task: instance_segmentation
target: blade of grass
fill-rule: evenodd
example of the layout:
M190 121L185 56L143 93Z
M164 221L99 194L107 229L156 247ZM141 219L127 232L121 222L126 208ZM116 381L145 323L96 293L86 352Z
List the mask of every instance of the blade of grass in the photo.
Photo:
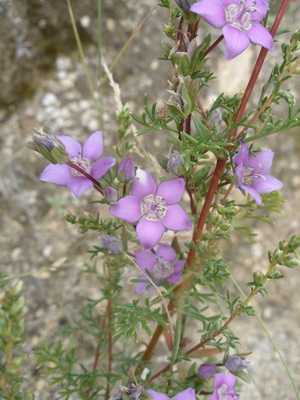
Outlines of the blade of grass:
M70 0L67 0L68 10L69 10L70 18L79 53L86 77L90 93L95 109L98 115L99 125L100 127L101 125L102 117L100 112L96 98L94 92L94 88L92 82L91 76L89 72L87 63L84 54L80 38L78 32L73 12L71 5Z
M152 8L135 29L127 41L124 45L119 53L116 57L111 66L110 67L110 72L112 72L117 64L121 57L124 53L136 35L140 30L146 21L158 6L157 4L156 6ZM107 77L104 77L102 83L103 83L106 81Z
M262 328L265 332L279 357L281 361L282 365L283 365L290 380L292 384L296 397L297 400L300 400L300 395L295 382L292 376L288 366L282 355L282 354L274 339L271 335L269 331L264 323L261 318L257 315L256 314L256 318ZM231 275L230 277L231 280L242 296L243 298L247 297L239 285L236 281Z
M102 81L103 77L102 56L102 5L101 0L98 0L98 18L97 16L98 22L98 79L99 83ZM103 86L99 85L99 118L100 128L102 131L104 127L103 114L104 110L103 101L103 92L102 87Z

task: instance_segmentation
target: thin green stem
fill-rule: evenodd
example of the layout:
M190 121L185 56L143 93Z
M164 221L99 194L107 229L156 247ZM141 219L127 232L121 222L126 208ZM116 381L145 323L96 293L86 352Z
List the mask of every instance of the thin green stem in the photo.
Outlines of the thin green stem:
M271 335L269 331L264 323L261 318L257 315L256 314L256 318L262 328L265 332L279 357L281 361L282 365L283 365L290 380L292 384L293 388L298 400L300 399L300 394L297 388L296 384L294 380L287 364L283 357L281 352L273 337ZM242 296L242 297L246 298L246 296L243 291L239 285L233 277L234 276L230 276L231 280Z
M110 72L112 72L122 56L129 46L136 35L140 30L146 21L158 6L156 4L156 6L152 8L149 12L135 29L127 41L124 45L121 50L117 56L114 60L110 67ZM103 79L102 84L106 81L107 77L105 76Z
M99 94L99 125L101 130L105 129L104 128L104 124L103 115L104 111L103 100L103 94L102 85L99 83L102 81L103 77L102 56L102 0L98 0L98 53L98 74L99 90L98 88Z
M98 115L99 125L100 127L101 125L101 121L102 117L100 114L99 108L97 102L94 92L94 85L92 84L92 80L89 72L87 62L85 57L84 54L81 42L77 28L73 12L71 5L70 0L67 0L68 10L69 10L70 18L79 53L86 77L90 93L95 109Z

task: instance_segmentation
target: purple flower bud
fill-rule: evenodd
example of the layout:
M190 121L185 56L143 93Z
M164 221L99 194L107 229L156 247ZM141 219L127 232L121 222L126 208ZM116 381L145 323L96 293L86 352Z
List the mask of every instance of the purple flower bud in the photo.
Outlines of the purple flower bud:
M191 4L190 4L189 0L175 0L175 3L182 9L183 9L184 12L187 13L190 11Z
M168 169L175 174L178 174L178 166L180 166L184 165L184 160L181 156L179 152L177 150L173 150L173 151L168 161L167 166Z
M250 364L251 363L244 360L240 357L236 355L229 355L226 360L224 365L228 370L229 371L233 373L235 372L239 372L249 367Z
M114 203L118 201L118 193L116 189L109 186L105 189L105 191L106 197L109 203Z
M217 366L214 364L201 364L198 370L198 375L203 378L210 378L215 374Z
M104 248L108 250L113 254L118 254L122 252L123 250L123 244L121 240L115 237L105 234L104 235L100 235L98 238L99 244L101 248Z
M33 141L37 148L39 148L39 146L43 146L50 152L56 147L61 148L59 149L65 150L66 148L64 144L59 140L57 138L53 133L53 132L50 126L46 123L45 123L41 129L39 129L33 128L33 132L32 137Z
M119 177L122 182L128 182L134 178L136 174L135 167L132 160L130 156L126 156L121 162L119 166L118 173L119 174L121 174L123 171L123 177L121 176ZM125 180L124 178L125 175Z

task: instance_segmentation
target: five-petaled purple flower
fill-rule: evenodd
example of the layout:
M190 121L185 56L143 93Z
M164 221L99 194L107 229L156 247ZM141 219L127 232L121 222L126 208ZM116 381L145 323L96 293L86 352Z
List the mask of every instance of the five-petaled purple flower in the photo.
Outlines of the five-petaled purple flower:
M261 205L262 201L260 194L269 193L275 190L282 188L282 183L272 176L267 173L271 167L274 154L274 152L268 149L255 153L255 155L249 154L248 146L245 143L241 142L241 146L239 151L233 158L233 162L238 180L236 187L238 187L243 191L247 191L254 199L258 205Z
M168 244L161 244L158 248L155 253L148 251L135 251L135 256L136 262L141 269L147 274L147 271L149 271L155 283L165 281L171 284L179 282L181 275L181 271L184 266L185 262L184 260L177 260L177 255L173 247ZM142 279L146 282L141 282L137 283L136 288L136 293L141 293L145 291L148 286L148 290L152 290L156 289L152 285L149 287L150 282L146 278L144 275L141 275L139 279Z
M223 27L222 32L224 36L226 44L226 58L230 60L244 51L250 43L261 45L273 52L274 50L274 44L273 39L269 31L261 24L266 14L269 7L269 0L202 0L191 5L191 11L200 15L203 19L216 28Z
M131 187L131 194L120 199L117 204L110 206L109 210L111 214L123 220L132 224L137 223L136 232L143 249L148 250L152 248L158 243L166 229L176 231L192 229L192 224L188 216L178 203L182 197L185 186L185 181L182 177L164 181L157 186L155 180L152 175L138 168L136 175L138 179L132 182Z
M172 397L172 400L196 400L195 390L191 388L188 388ZM162 393L157 392L150 389L147 392L151 394L152 395L154 400L170 400L170 397Z
M88 137L82 147L80 143L71 137L59 134L57 137L65 146L68 157L71 162L79 167L95 179L100 179L112 166L116 164L116 160L111 157L104 157L99 159L103 152L103 145L102 132L98 130ZM40 179L43 181L53 183L60 186L66 186L77 196L79 196L89 189L93 187L93 182L78 172L67 165L49 164L40 175Z
M232 374L229 371L228 373L222 372L223 373L219 373L215 374L214 379L214 390L210 400L221 400L225 399L230 400L237 400L239 399L239 395L234 391L234 387L236 382L236 376Z

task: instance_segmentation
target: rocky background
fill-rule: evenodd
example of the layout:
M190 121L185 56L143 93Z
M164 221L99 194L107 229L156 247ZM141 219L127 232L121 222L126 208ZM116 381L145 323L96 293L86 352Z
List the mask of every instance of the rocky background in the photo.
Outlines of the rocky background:
M62 214L69 210L78 215L87 210L95 214L99 210L88 202L96 198L94 193L88 193L78 199L64 188L40 182L38 176L48 162L24 147L24 142L30 139L32 129L48 121L57 133L69 134L83 142L98 126L98 119L91 100L85 75L77 50L66 2L55 0L0 0L0 124L0 225L0 268L3 273L16 276L24 275L25 317L28 340L24 346L28 359L25 372L27 380L25 389L34 391L38 400L59 399L56 387L48 388L47 380L35 366L32 353L44 337L52 344L57 341L62 325L76 315L87 296L96 298L100 293L91 278L79 273L88 257L85 253L89 247L97 244L97 235L92 233L82 236L63 220ZM252 244L243 237L235 235L232 244L224 247L224 257L231 261L233 274L241 285L252 280L252 272L267 268L267 250L274 250L280 240L300 233L300 167L299 152L300 148L299 129L266 139L265 144L276 152L272 173L284 183L283 195L287 201L282 207L282 214L275 216L275 226L256 223L254 227L260 243ZM165 39L160 26L167 20L166 10L157 8L150 16L121 59L114 72L114 77L121 87L122 102L128 102L133 112L141 112L142 96L147 92L150 102L167 100L167 80L172 78L173 71L168 63L156 59L164 55L159 43ZM268 287L269 295L265 298L257 297L253 303L282 352L300 389L300 313L300 271L284 269L285 279L270 283ZM289 379L268 338L254 318L239 317L231 326L240 338L242 352L251 351L251 370L255 384L245 385L241 388L241 399L296 399ZM103 0L103 58L110 65L135 28L156 4L155 0ZM224 49L221 45L210 61L215 68L218 77L205 101L206 108L221 91L231 94L243 90L259 49L252 46L243 55L228 63L224 56ZM91 0L72 0L72 6L94 87L97 92L97 3ZM105 154L110 155L117 127L114 116L115 98L107 84L103 89ZM155 154L166 149L162 134L150 133L144 142L145 147ZM300 16L300 5L294 0L291 4L282 28L297 26ZM78 342L89 367L92 363L94 347L79 336ZM296 100L299 104L299 82L296 78L293 82ZM274 56L270 55L263 74L269 74ZM166 358L164 347L160 346L157 352L159 360ZM278 107L278 115L284 115L285 107ZM288 40L289 34L285 34L278 40ZM137 155L136 161L142 163L142 159ZM133 286L129 284L129 291L133 292Z

